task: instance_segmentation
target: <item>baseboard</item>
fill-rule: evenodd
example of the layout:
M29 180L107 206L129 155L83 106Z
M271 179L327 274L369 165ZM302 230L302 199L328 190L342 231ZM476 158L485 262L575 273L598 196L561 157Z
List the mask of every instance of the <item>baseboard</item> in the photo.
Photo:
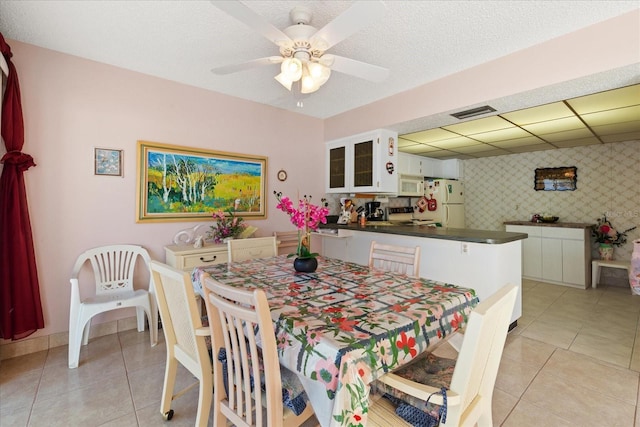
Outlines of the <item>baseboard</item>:
M68 331L48 335L14 341L9 341L4 344L0 344L0 360L8 359L50 349L68 344ZM97 337L104 336L137 328L137 324L136 315L125 318L92 325L90 333L90 339Z

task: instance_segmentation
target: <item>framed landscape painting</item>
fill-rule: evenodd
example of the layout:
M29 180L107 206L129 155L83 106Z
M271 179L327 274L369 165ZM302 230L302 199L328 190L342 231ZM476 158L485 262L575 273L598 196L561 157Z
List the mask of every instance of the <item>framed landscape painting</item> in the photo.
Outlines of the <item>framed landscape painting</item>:
M138 141L138 154L137 222L158 221L182 221L211 219L214 211L235 210L235 214L246 219L264 219L266 215L266 201L265 197L267 157L216 151L143 141Z

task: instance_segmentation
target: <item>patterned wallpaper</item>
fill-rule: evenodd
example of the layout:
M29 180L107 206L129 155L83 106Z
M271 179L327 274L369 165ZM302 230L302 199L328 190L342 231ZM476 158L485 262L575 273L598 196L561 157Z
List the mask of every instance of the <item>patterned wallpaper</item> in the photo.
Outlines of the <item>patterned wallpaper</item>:
M496 230L504 230L503 222L509 220L529 220L533 213L547 213L561 217L559 221L593 223L605 212L615 228L623 230L638 224L638 228L628 234L628 244L615 248L615 259L630 259L633 248L632 240L640 238L640 140L628 142L560 149L469 160L464 161L464 180L466 192L466 222L468 228ZM577 189L573 191L534 191L533 186L535 168L577 166ZM594 246L593 255L597 258Z

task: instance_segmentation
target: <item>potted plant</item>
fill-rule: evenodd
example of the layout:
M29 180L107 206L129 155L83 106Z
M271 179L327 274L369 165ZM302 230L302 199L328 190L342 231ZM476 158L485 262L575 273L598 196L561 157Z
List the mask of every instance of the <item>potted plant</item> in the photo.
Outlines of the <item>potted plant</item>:
M311 231L316 231L321 223L326 224L329 211L327 207L315 205L311 203L311 196L304 195L303 198L298 200L297 208L287 196L283 197L281 192L273 191L278 201L276 208L284 212L290 216L291 223L295 225L298 230L298 242L296 253L288 256L296 256L294 264L295 271L308 272L316 271L317 265L316 253L311 252Z
M227 214L221 210L213 212L213 219L216 220L216 224L212 225L208 234L209 237L213 239L215 243L222 243L230 239L236 238L245 230L246 226L243 222L243 218L235 215L235 211L230 208L226 210Z
M605 213L602 217L597 219L597 223L592 229L592 234L599 246L599 251L601 259L605 260L609 260L613 259L613 246L621 246L627 242L627 233L635 229L637 227L635 226L620 232L615 229L607 217Z

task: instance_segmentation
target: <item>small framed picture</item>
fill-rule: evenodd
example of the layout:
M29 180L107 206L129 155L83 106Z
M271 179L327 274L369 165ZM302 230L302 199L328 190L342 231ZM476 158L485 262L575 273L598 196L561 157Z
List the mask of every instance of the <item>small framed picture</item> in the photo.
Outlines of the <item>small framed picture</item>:
M95 175L122 176L122 158L123 150L96 148L94 149L95 165Z

